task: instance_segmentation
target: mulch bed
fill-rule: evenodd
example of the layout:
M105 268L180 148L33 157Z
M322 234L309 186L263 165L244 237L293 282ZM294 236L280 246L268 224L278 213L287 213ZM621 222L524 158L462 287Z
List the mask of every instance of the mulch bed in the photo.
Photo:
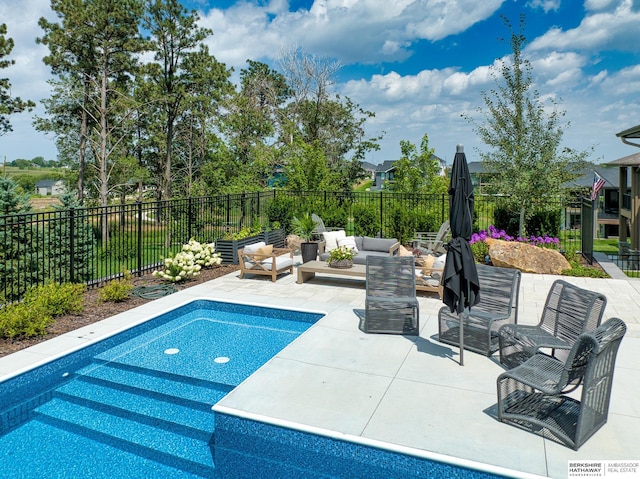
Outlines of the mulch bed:
M84 310L80 313L61 316L56 318L54 323L50 326L47 335L29 338L0 339L0 357L13 353L60 335L144 304L153 300L140 298L134 296L125 301L119 303L109 302L102 302L99 297L97 288L87 289L83 296ZM176 285L177 290L183 290L238 270L238 265L226 265L203 269L200 275L193 279ZM148 286L166 284L159 279L149 274L139 277L134 277L132 280L135 286Z

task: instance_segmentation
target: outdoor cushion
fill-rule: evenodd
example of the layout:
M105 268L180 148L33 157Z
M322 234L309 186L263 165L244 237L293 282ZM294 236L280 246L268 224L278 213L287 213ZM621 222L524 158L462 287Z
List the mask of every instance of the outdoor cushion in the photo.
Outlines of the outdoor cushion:
M356 244L355 237L353 236L348 236L343 239L338 239L338 246L344 246L353 250L357 253L359 251Z
M255 261L261 262L262 261L270 257L272 253L273 249L273 245L267 245L257 248L256 252L256 256L254 256ZM246 252L246 247L245 249L245 254Z
M433 268L436 269L444 269L445 264L446 260L446 254L442 254L441 256L435 258L433 264Z
M260 241L252 244L246 245L244 248L244 252L250 254L255 254L259 248L266 246L266 244L264 241Z
M358 250L360 251L364 249L363 246L363 237L361 236L356 236L355 239L355 243Z
M293 263L293 259L287 254L286 254L275 257L276 263L276 270L280 270L287 267L291 266ZM269 268L272 263L273 258L270 257L263 261L262 260L262 264Z
M402 245L399 248L399 256L413 256L413 253L406 248Z
M388 254L390 248L397 243L397 240L393 238L392 239L382 238L374 238L366 236L363 239L363 249L369 251L387 252Z
M328 252L338 247L338 239L346 239L346 234L344 230L339 230L335 231L329 231L321 233L326 244L325 249Z

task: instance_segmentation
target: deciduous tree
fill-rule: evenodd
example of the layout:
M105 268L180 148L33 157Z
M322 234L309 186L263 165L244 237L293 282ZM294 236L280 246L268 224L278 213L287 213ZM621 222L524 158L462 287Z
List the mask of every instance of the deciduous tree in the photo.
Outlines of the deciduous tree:
M564 183L581 176L579 171L590 152L562 147L562 139L565 128L569 126L561 123L564 113L555 101L543 102L534 87L532 65L522 54L526 41L524 34L525 17L521 15L519 32L515 32L508 18L502 17L511 34L512 53L511 58L500 60L500 67L492 71L497 88L482 94L485 108L477 108L483 118L482 122L466 116L475 126L475 130L482 140L492 150L479 153L484 167L491 175L488 191L507 195L507 202L513 210L519 212L519 234L523 236L527 219L534 211L546 209L547 197L561 195Z

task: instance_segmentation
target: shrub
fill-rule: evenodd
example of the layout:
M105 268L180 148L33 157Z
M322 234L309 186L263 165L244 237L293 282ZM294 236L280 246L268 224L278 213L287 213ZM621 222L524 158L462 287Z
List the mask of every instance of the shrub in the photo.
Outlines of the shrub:
M83 310L83 300L82 295L86 289L85 284L76 284L68 283L62 284L54 282L31 289L25 295L24 302L40 305L48 311L53 317L69 313L76 313Z
M161 278L167 281L178 282L198 275L201 268L220 264L222 260L219 253L215 253L215 246L213 243L207 244L203 244L191 239L188 243L182 246L182 250L173 257L165 258L163 262L165 267L162 271L158 270L154 271L153 275Z
M0 312L0 333L3 337L11 339L22 336L27 337L42 335L46 334L47 327L53 322L53 317L41 305L32 303L26 303L14 303L5 305Z
M128 300L134 287L131 278L131 274L125 270L123 278L112 280L100 289L98 293L101 301L106 302L120 302Z
M477 241L470 244L471 250L474 256L475 261L478 263L485 263L489 248L486 242L482 241Z
M268 218L271 223L278 222L286 232L290 232L290 225L294 215L296 203L295 198L283 197L275 197L269 204L267 208L267 214Z
M19 303L5 304L0 311L0 336L12 339L19 336L29 337L46 334L48 326L53 323L55 317L68 313L80 312L83 308L82 295L85 289L85 284L67 284L51 283L46 285L28 289L23 301Z
M378 208L376 206L368 204L354 204L353 208L354 228L355 235L360 236L376 236L380 229L380 216Z

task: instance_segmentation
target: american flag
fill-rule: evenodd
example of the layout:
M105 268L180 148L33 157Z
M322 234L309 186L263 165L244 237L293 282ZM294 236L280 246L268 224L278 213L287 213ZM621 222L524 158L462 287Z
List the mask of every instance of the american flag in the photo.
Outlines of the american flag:
M594 179L591 196L591 200L596 200L600 191L605 185L605 180L596 172L594 172Z

